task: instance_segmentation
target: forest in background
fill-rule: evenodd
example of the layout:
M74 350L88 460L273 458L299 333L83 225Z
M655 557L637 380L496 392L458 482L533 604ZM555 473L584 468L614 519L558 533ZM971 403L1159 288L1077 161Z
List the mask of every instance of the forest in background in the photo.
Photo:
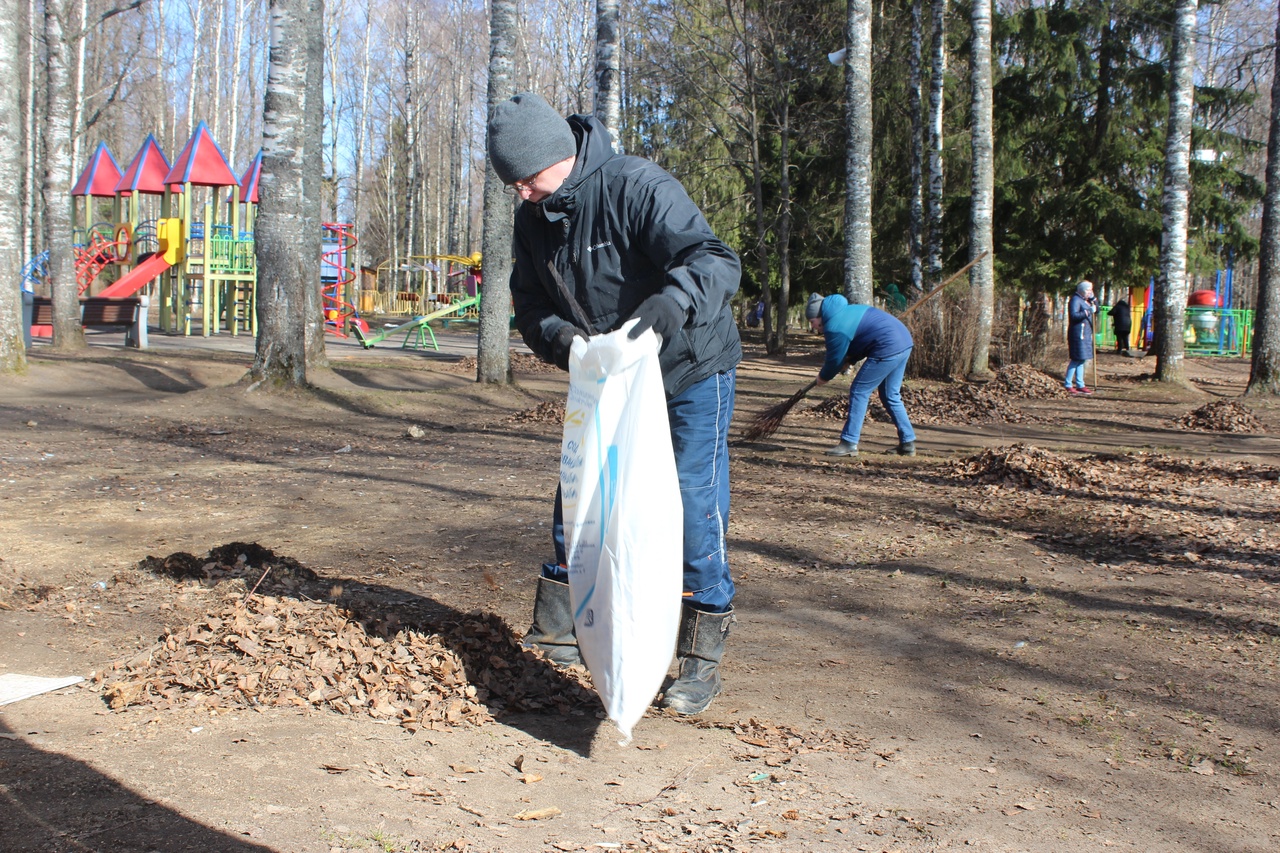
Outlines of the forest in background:
M742 253L747 296L777 284L784 255L793 290L833 292L842 282L846 131L843 68L828 57L845 43L846 2L835 0L793 4L724 0L638 3L621 0L622 147L660 162L681 179L724 238ZM1005 294L1060 293L1086 275L1105 288L1146 284L1158 271L1172 4L1147 0L998 3L993 18L996 282ZM489 20L486 4L459 0L406 4L325 2L324 219L355 222L365 265L415 254L469 253L480 247ZM109 0L28 0L22 86L24 251L40 252L40 132L45 14L61 15L73 86L72 153L76 173L101 140L123 165L151 132L171 158L203 119L238 173L259 149L269 35L267 2L184 0L114 3ZM896 2L872 7L874 289L881 298L909 293L968 260L970 81L968 67L970 9L964 4ZM1202 278L1233 265L1239 305L1254 298L1275 5L1234 1L1201 7L1198 20L1188 272ZM513 85L538 91L567 113L592 111L595 60L595 4L560 0L518 2ZM919 150L940 151L942 185L931 270L914 271L912 204L920 204ZM934 78L941 79L941 133L913 124L912 89L927 96Z

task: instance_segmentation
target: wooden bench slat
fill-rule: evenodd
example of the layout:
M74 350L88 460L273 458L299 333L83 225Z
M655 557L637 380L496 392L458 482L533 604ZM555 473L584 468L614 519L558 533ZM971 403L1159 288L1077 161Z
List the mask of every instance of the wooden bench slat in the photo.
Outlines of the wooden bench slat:
M82 325L86 327L100 327L131 326L137 321L141 300L135 297L121 298L106 298L89 297L80 300ZM53 320L52 300L47 297L34 297L33 302L32 325L52 325Z
M86 327L131 326L135 323L140 305L140 300L136 298L87 298L81 300L82 310L82 325Z

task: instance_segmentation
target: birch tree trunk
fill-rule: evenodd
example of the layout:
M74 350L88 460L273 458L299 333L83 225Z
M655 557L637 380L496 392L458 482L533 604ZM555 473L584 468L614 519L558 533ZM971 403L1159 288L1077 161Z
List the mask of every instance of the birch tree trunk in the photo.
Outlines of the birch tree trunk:
M224 3L219 3L215 12L216 16L215 33L213 41L214 55L212 95L213 101L209 117L211 126L215 139L220 137L226 129L222 122L221 98L223 83L223 47L226 7ZM233 3L233 12L237 6ZM234 160L231 167L235 168Z
M322 74L323 0L271 0L269 8L271 37L263 120L263 157L260 184L260 202L255 234L259 270L258 303L259 332L251 375L257 385L280 389L307 385L307 325L319 325L320 315L307 313L307 290L319 290L320 241L317 212L305 208L319 203L309 184L318 184L321 165L319 139L312 139L315 120L305 115L309 107L318 112L320 103L311 99L313 80Z
M509 342L511 299L509 286L512 259L513 203L486 157L482 246L483 268L483 295L479 319L477 382L508 385L511 381ZM491 0L489 76L487 91L488 112L514 94L512 77L518 36L516 3L512 0Z
M83 137L81 130L84 125L86 47L88 40L84 32L88 11L88 0L79 0L75 19L67 22L66 32L82 34L73 38L75 45L73 73L75 82L72 89L71 106L71 125L73 136L71 143L71 160L73 172L83 161ZM86 196L85 204L93 205L92 197Z
M873 292L872 269L872 145L873 125L871 63L872 44L870 0L848 0L847 13L848 34L845 83L847 135L846 161L844 294L851 303L871 305Z
M993 105L991 53L991 0L974 0L972 10L972 26L973 36L971 80L972 95L971 144L973 162L969 261L982 257L970 272L970 292L975 321L974 355L969 377L980 380L990 378L989 358L994 312L994 265L992 253L993 243L994 174Z
M1260 259L1250 379L1245 394L1274 396L1280 394L1280 73L1275 73L1272 78L1270 123L1267 147L1266 184L1260 240ZM1280 68L1280 12L1278 10L1274 54L1276 68Z
M909 59L909 110L911 122L910 167L910 184L909 265L910 287L913 295L922 295L925 289L923 283L923 260L922 239L924 223L924 189L923 185L924 133L924 121L922 101L923 71L923 0L912 0L910 12L911 18L911 49Z
M186 137L190 137L195 127L196 99L200 80L203 39L205 0L194 0L194 9L191 10L192 36L190 41L191 59L190 73L187 91Z
M165 0L156 0L154 5L156 17L155 26L158 75L160 79L161 93L168 92L171 81L169 67L166 5ZM177 117L176 99L166 97L159 111L161 120L157 135L162 143L162 147L172 150L175 140Z
M926 277L931 286L942 282L942 231L944 211L943 202L945 184L944 137L945 78L947 69L946 30L947 0L932 0L932 60L929 102L929 164L926 245Z
M355 185L353 195L353 222L357 236L361 234L364 222L362 201L364 188L366 147L368 135L370 101L369 96L371 65L372 11L366 7L365 14L364 44L361 74L361 92L358 119L359 123L355 156ZM358 258L363 258L366 253L364 249L358 249Z
M23 230L19 222L23 166L22 121L18 86L0 86L0 375L25 372L26 360L21 308L21 271L23 255ZM19 39L21 28L19 0L0 0L0 80L17 81L21 78Z
M765 213L763 168L761 149L761 126L756 65L757 46L748 29L743 28L745 86L747 94L743 105L746 112L744 119L749 143L753 208L756 236L756 256L760 285L765 309L761 324L768 354L779 354L785 340L786 316L777 310L772 294L769 243L769 223Z
M620 57L619 42L619 0L597 0L595 90L594 114L609 130L615 151L623 153L622 138Z
M1178 0L1175 10L1175 22L1170 60L1171 73L1169 121L1165 149L1165 174L1162 204L1163 233L1160 257L1161 277L1155 297L1154 312L1156 365L1155 376L1157 381L1186 384L1183 329L1188 289L1186 278L1188 217L1190 186L1189 171L1194 90L1197 0Z
M72 165L71 161L72 113L65 27L69 4L64 0L47 0L44 12L44 31L46 46L46 85L44 126L42 131L44 224L43 241L48 251L48 266L51 285L54 349L77 352L86 346L81 322L72 243L73 202L70 194Z
M238 145L239 139L240 92L243 75L242 61L245 17L249 13L248 9L243 9L237 4L233 4L232 12L234 16L233 32L234 48L231 72L230 91L230 100L233 106L230 112L229 147L228 157L233 169L237 166Z
M320 275L322 244L322 211L324 188L323 144L324 98L325 0L306 0L307 16L303 32L306 63L303 110L301 115L304 149L310 159L305 161L302 175L304 227L301 250L310 253L310 282L304 289L304 328L307 370L328 366Z
M35 256L36 239L35 226L36 216L35 153L39 144L39 126L36 119L37 114L36 97L36 0L27 0L26 78L24 114L25 130L24 149L25 153L21 227L23 231L24 263Z
M418 19L415 6L411 6L406 37L404 68L404 121L407 164L404 209L406 234L405 251L406 258L421 253L418 249L422 245L418 229L420 166L420 157L417 132L418 126L416 101L418 76L417 72L418 28ZM406 290L409 289L409 274L406 274Z
M777 220L777 244L779 271L779 293L777 303L777 316L779 320L776 330L775 349L779 352L785 352L787 329L785 319L788 315L791 263L790 242L793 217L791 193L790 144L791 135L790 118L790 86L780 92L777 112L779 140L779 209Z

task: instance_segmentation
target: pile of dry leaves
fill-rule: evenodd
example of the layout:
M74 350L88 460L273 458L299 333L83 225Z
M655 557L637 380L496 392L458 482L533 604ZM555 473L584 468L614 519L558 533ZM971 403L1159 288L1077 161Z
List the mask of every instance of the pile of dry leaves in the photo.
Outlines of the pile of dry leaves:
M916 424L994 422L1017 423L1030 422L1034 419L1007 402L1005 398L982 385L966 384L956 384L937 387L907 386L902 387L902 398L911 421ZM844 394L827 399L816 405L798 413L802 417L818 417L843 421L848 416L848 399ZM874 397L875 403L868 409L872 420L889 422L888 414Z
M1055 377L1029 365L1019 364L1012 364L999 369L992 380L987 384L987 388L995 394L1011 398L1026 399L1045 399L1066 398L1070 396L1061 378Z
M1097 495L1124 493L1148 495L1169 495L1206 486L1243 485L1264 488L1280 480L1280 469L1243 462L1210 459L1196 460L1151 453L1106 454L1072 457L1020 443L1011 446L989 449L956 461L946 468L945 474L952 479L1048 492L1060 492L1084 488Z
M1083 487L1088 480L1084 465L1077 461L1043 449L1019 443L1008 447L989 449L954 462L945 472L953 479L985 484L1005 485L1042 491L1059 491Z
M1207 404L1196 409L1175 421L1176 426L1184 429L1216 432L1247 433L1262 432L1262 423L1249 409L1237 402L1229 400L1218 400Z
M517 352L509 352L510 366L513 373L524 374L548 374L561 372L555 365L546 362L534 355ZM448 364L447 369L452 372L476 374L478 367L477 357L468 356Z
M543 402L532 408L517 413L507 418L506 423L537 423L562 425L564 421L564 399Z
M144 560L139 567L174 577L215 582L225 593L221 605L188 627L168 631L155 646L99 677L112 709L143 704L159 707L314 707L396 721L410 731L489 722L498 713L556 708L562 713L599 707L583 671L558 671L533 652L524 649L508 625L495 615L476 613L426 620L426 606L418 607L400 591L324 580L289 557L281 558L257 546L232 543L201 559L185 553Z

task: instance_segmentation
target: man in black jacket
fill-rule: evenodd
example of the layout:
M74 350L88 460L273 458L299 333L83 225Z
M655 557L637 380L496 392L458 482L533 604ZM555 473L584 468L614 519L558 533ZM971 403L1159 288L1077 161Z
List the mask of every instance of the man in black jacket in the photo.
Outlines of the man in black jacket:
M527 345L538 355L566 370L573 338L614 330L632 318L640 320L628 334L633 339L651 327L663 341L660 356L684 514L684 597L677 646L680 674L663 696L663 705L685 715L703 712L721 690L720 664L733 613L734 588L725 545L729 508L727 433L734 402L735 372L742 350L730 303L741 279L738 256L716 236L678 181L651 161L614 153L608 130L592 116L573 115L566 120L536 93L522 93L495 107L489 122L489 157L498 176L524 202L517 208L513 243L514 265L510 282L517 325ZM543 565L535 601L533 625L525 639L562 666L579 662L569 600L560 495L557 491L552 529L557 561Z

